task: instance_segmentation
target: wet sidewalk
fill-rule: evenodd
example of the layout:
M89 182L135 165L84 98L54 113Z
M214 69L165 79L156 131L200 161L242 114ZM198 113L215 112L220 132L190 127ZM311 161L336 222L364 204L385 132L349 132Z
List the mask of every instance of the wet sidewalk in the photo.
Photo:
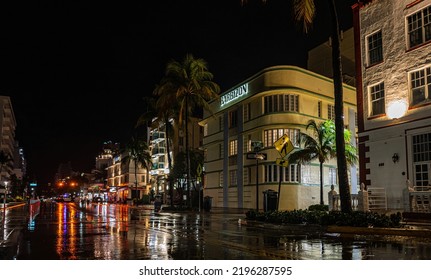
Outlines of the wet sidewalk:
M0 260L14 259L16 256L19 248L19 242L22 234L22 230L27 227L28 217L28 206L24 203L10 203L6 205L6 209L3 208L3 204L0 205Z

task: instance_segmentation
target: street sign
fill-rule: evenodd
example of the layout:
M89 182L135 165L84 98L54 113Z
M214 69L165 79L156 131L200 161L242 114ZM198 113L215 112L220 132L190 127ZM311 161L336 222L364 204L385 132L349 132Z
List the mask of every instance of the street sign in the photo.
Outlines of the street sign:
M265 153L247 153L247 159L257 159L255 158L262 160L266 160L267 158L267 154Z
M202 166L200 163L197 168L197 173L198 177L200 177L202 173Z
M253 151L258 151L262 149L263 148L263 144L262 141L251 141L251 146Z
M289 163L288 164L288 160L280 158L277 158L276 160L276 164L280 166L287 167L288 167Z
M275 143L274 141L274 147L277 149L281 156L283 158L294 149L293 145L289 138L285 133L283 136L279 138Z

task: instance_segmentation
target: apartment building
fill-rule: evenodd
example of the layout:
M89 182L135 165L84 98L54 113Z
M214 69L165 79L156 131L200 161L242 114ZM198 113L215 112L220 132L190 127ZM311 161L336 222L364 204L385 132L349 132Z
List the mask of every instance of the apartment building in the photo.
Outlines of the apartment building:
M360 182L365 184L370 190L380 189L385 190L387 209L403 209L403 191L408 184L415 186L427 186L431 184L431 45L431 2L422 0L377 0L373 1L361 1L353 6L357 92L360 165Z
M12 105L11 100L9 96L0 96L0 138L1 142L0 145L0 149L12 158L13 158L15 149L15 135L16 121ZM1 179L10 177L8 176L13 172L13 167L6 166L2 171L0 180Z

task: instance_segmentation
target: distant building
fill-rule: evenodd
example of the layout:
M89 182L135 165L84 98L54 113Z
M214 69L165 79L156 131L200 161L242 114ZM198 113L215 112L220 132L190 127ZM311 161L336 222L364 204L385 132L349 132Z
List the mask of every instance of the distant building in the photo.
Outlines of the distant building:
M0 96L0 138L1 142L0 145L0 149L13 158L14 154L15 146L15 135L16 121L12 105L11 100L9 96ZM12 167L5 167L1 174L1 180L8 177L13 172Z
M72 168L71 162L70 161L66 163L60 163L58 167L57 172L55 175L55 180L53 181L57 182L66 178L69 178L75 176L75 173Z
M167 178L169 175L169 166L168 155L167 142L164 123L150 130L150 137L149 146L150 152L152 159L152 164L150 172L151 180L151 186L155 194L159 194L164 196L163 199L164 201L168 195L169 188ZM172 165L174 161L173 150L172 144L170 147L170 154Z
M430 1L396 0L377 0L375 1L361 1L353 6L354 16L354 27L358 112L358 122L360 165L360 182L370 189L380 189L386 193L387 209L403 209L403 193L407 181L416 186L431 186L431 5Z
M95 166L96 170L100 171L106 174L106 170L108 166L112 163L112 160L113 156L119 152L119 143L115 143L111 141L105 141L102 146L102 150L95 160Z
M23 147L20 147L18 141L16 141L15 144L14 157L13 155L14 161L14 168L13 172L16 176L18 180L22 180L25 175L26 175L26 171L27 165Z
M279 193L280 201L280 210L305 209L309 206L320 202L320 187L319 164L315 162L303 165L285 163L280 169L280 155L273 144L285 134L290 138L294 147L299 147L297 141L300 130L305 133L305 127L310 119L320 122L334 118L334 104L333 81L328 78L296 66L274 66L263 70L220 95L220 100L209 103L215 115L205 112L204 118L200 123L204 129L203 145L205 152L205 179L204 196L212 197L213 206L233 208L255 208L264 209L265 201L263 192L271 190ZM346 126L355 134L356 93L354 87L344 84L344 113ZM327 204L327 194L332 184L337 187L336 160L332 159L324 164L324 199ZM254 149L256 145L261 147L261 152L267 156L256 161ZM352 188L356 189L357 182L355 174L350 177ZM352 167L353 175L356 171L356 167Z
M350 85L355 87L355 55L354 44L353 27L345 31L342 31L341 36L341 42L340 46L343 78L343 83ZM311 71L327 77L332 78L333 77L332 70L332 50L331 41L329 40L321 44L310 50L308 53L307 69Z
M122 162L123 155L120 153L116 153L113 157L110 164L107 168L107 182L110 194L111 201L119 201L124 202L133 198L141 198L149 193L149 181L147 169L143 167L139 164L137 168L137 176L135 179L135 164L134 160L129 163ZM136 186L135 181L139 184Z
M152 167L150 171L151 179L151 187L154 191L154 193L162 196L162 200L165 204L169 202L169 186L167 178L170 172L167 150L168 152L167 146L165 124L160 122L157 127L153 127L150 131L150 137L149 146L152 159ZM189 142L189 147L191 151L198 151L201 146L202 148L203 128L198 123L201 118L195 117L190 117L188 122ZM176 138L176 141L170 141L171 145L169 149L173 168L175 157L178 153L186 151L185 142L185 129L179 129L174 135L170 135L171 139ZM172 119L172 124L175 128L176 125ZM158 122L155 119L153 124ZM176 143L176 145L172 145L172 143ZM173 185L175 186L178 182Z

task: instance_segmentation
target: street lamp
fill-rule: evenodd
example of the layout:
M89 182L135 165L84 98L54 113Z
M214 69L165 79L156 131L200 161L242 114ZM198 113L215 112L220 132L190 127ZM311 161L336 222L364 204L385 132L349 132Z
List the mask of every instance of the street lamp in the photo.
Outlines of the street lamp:
M8 182L6 181L4 182L5 188L4 192L3 209L3 228L5 227L6 215L6 204L7 190L7 186Z
M263 143L260 141L252 141L251 144L252 147L254 152L255 152L256 164L256 211L259 211L259 180L258 163L259 159L264 159L264 158L263 154L260 154L259 152L263 146Z

